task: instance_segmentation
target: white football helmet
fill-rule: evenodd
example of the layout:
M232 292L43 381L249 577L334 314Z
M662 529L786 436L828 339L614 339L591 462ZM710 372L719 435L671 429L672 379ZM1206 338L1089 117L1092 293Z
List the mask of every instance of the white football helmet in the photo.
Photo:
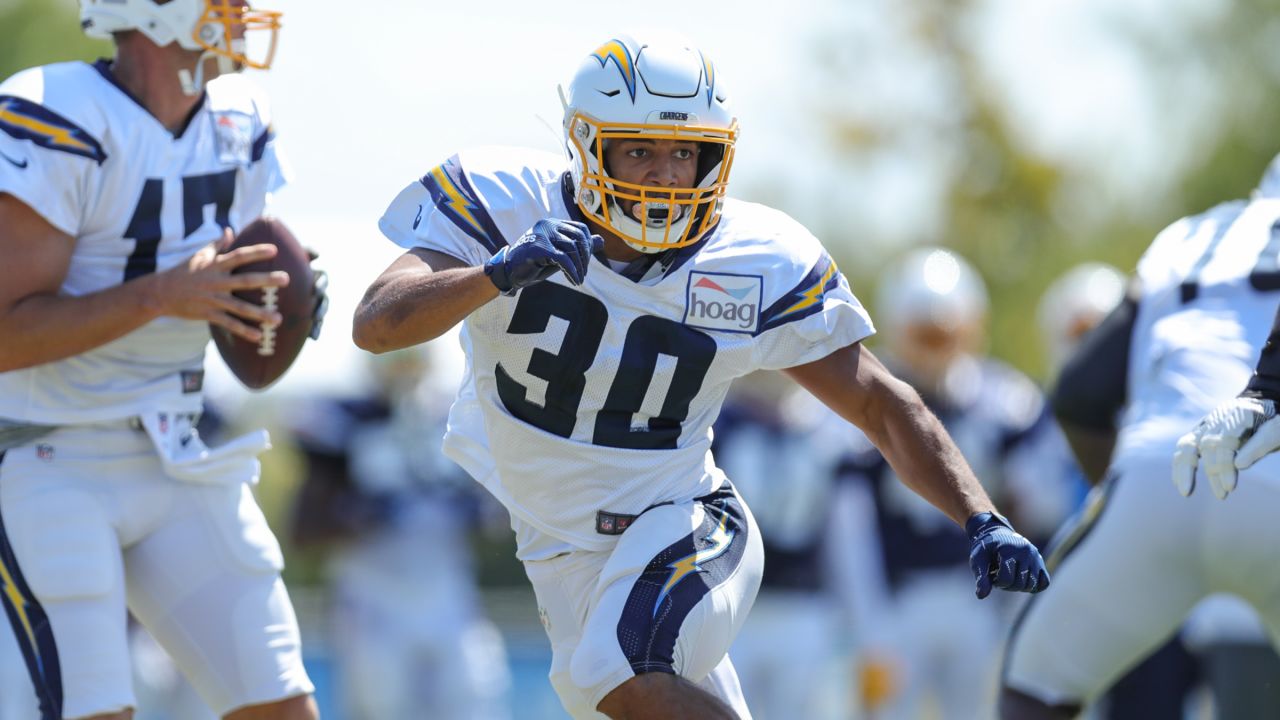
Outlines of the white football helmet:
M165 46L175 42L184 49L202 52L202 60L207 57L216 59L221 73L233 72L243 67L267 70L273 61L280 22L281 12L253 9L243 0L80 0L82 29L91 38L110 39L113 33L137 29L158 46ZM261 58L249 58L245 35L250 32L270 32L269 38ZM193 94L203 89L202 62L197 64L197 78L183 77L184 89Z
M892 354L909 368L915 380L931 383L938 382L957 358L980 351L985 339L985 324L989 301L985 284L978 272L955 252L941 247L923 247L909 253L886 272L879 283L876 310L877 322Z
M727 103L727 94L711 60L701 52L680 42L642 43L625 36L608 41L585 59L566 89L559 89L564 107L564 133L577 205L586 216L617 233L629 246L646 254L694 244L715 224L721 214L739 126ZM695 141L701 143L695 188L654 187L624 182L610 176L604 161L604 148L611 139L640 137L658 140ZM622 203L636 203L634 212L643 222L624 210Z
M1123 300L1125 292L1125 275L1114 267L1103 263L1084 263L1073 268L1062 275L1047 288L1039 303L1037 315L1044 347L1050 366L1056 368L1074 349L1085 334L1096 325Z

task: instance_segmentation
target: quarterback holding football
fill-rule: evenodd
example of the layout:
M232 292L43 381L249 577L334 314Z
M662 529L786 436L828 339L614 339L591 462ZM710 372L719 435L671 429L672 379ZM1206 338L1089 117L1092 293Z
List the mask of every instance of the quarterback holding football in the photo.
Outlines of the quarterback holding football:
M308 280L275 264L283 246L266 241L229 249L235 233L263 214L269 196L286 182L264 94L235 70L268 67L272 58L246 55L245 34L264 33L273 49L280 14L250 8L241 0L81 0L81 25L89 36L114 41L114 60L58 63L24 70L0 83L0 350L0 597L26 661L41 718L130 718L135 705L126 623L126 607L166 649L211 709L226 718L314 719L313 687L302 665L298 626L281 577L282 553L251 493L268 436L255 431L216 448L207 448L194 428L202 409L203 362L212 324L255 346L296 308L269 309L235 293L302 289L308 330L324 304Z

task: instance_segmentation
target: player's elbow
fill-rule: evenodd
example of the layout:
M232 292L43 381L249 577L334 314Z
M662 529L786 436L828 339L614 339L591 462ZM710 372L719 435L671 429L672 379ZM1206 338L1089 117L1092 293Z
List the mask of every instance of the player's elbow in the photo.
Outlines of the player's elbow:
M379 354L391 351L395 349L386 334L379 329L376 320L362 315L362 308L357 310L353 323L352 338L354 343L357 347L370 353Z

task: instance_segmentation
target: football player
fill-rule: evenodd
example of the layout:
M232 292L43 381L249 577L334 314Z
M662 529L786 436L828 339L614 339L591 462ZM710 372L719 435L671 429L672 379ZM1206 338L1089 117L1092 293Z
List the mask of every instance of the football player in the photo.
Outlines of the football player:
M764 554L764 570L757 598L730 651L746 700L757 720L796 718L834 720L850 717L852 695L848 692L850 634L845 610L853 585L861 581L848 557L876 550L853 541L859 523L874 522L874 517L851 517L843 491L852 489L836 482L835 468L843 453L844 424L781 373L763 371L738 379L732 386L714 426L713 453L717 463L751 507L760 530Z
M355 397L308 397L293 412L295 437L303 455L305 481L294 512L293 547L322 551L331 593L331 644L345 717L355 720L394 718L448 718L452 720L503 720L510 718L508 661L500 633L484 613L476 582L470 535L482 519L481 488L441 454L438 443L421 440L433 431L442 435L450 395L422 380L427 373L441 371L427 353L440 347L420 346L378 356L366 355L372 392ZM507 514L494 507L494 525L500 527Z
M1056 550L1055 592L1030 601L1007 646L1000 715L1007 720L1072 717L1121 674L1174 633L1197 602L1216 591L1239 595L1258 611L1274 640L1280 637L1280 576L1271 571L1280 530L1274 520L1278 490L1268 479L1276 475L1273 463L1262 461L1239 491L1241 502L1218 503L1202 491L1186 502L1167 490L1171 454L1178 448L1173 470L1180 489L1187 495L1194 488L1196 440L1221 436L1215 423L1231 414L1212 415L1190 440L1179 443L1179 436L1247 383L1254 358L1266 339L1280 284L1275 226L1280 217L1280 184L1271 172L1249 201L1232 201L1177 222L1158 235L1139 262L1136 281L1128 296L1084 342L1063 370L1054 393L1054 407L1085 471L1110 464L1104 483ZM1222 455L1206 452L1210 484L1220 496L1234 486L1234 470L1223 474ZM1095 588L1124 585L1125 593L1100 596Z
M1053 428L1041 391L1031 379L1004 363L985 355L988 294L980 274L956 252L940 247L923 247L906 254L881 276L876 303L885 323L880 351L886 365L920 393L994 497L1032 537L1046 538L1070 511L1072 498L1067 467L1052 450ZM912 718L927 716L927 706L937 703L942 717L962 719L991 716L990 686L998 660L998 646L1006 621L1001 606L973 601L958 580L969 570L953 548L964 536L917 495L907 492L883 454L864 437L855 437L839 467L845 482L864 489L854 497L870 504L860 544L877 549L877 562L851 586L863 615L856 619L861 687L874 690L876 677L888 678L891 691L880 697L865 691L863 701L868 710L882 709L885 717Z
M134 708L125 607L157 638L213 710L226 718L316 718L311 685L302 664L297 622L281 577L282 553L251 493L267 438L260 430L210 450L193 429L201 409L202 363L212 323L256 343L263 323L279 323L278 314L234 297L234 290L285 286L287 274L231 271L274 254L274 246L258 245L219 255L218 245L259 215L284 178L263 93L234 71L242 66L267 67L272 58L246 56L245 35L260 32L274 42L280 16L231 0L81 0L81 25L91 37L113 39L116 58L91 64L67 62L23 70L0 85L0 342L0 597L23 654L44 718L130 718Z
M782 369L877 440L909 484L969 531L977 589L1040 590L1049 582L1037 550L999 515L953 444L910 387L893 377L860 343L873 332L871 322L822 245L794 220L773 209L725 197L739 131L726 86L709 56L681 42L641 43L626 37L608 41L586 57L563 96L568 169L561 158L530 150L493 148L460 152L401 191L379 222L384 234L407 250L372 284L356 311L354 337L359 347L379 353L431 340L461 321L469 366L445 435L445 451L505 504L554 649L550 680L573 717L722 718L748 715L727 651L756 593L762 568L760 539L750 512L710 456L710 428L732 379L758 369Z

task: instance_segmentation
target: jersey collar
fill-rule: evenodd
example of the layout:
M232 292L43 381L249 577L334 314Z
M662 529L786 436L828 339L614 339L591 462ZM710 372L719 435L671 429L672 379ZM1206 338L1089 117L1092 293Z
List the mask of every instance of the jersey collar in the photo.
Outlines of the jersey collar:
M111 69L113 62L105 58L101 58L93 64L94 69L108 82L127 97L146 113L154 119L154 117L144 104L124 86L119 81L114 75ZM181 139L194 119L205 106L207 99L207 92L203 91L199 99L177 133L172 134L175 140Z

